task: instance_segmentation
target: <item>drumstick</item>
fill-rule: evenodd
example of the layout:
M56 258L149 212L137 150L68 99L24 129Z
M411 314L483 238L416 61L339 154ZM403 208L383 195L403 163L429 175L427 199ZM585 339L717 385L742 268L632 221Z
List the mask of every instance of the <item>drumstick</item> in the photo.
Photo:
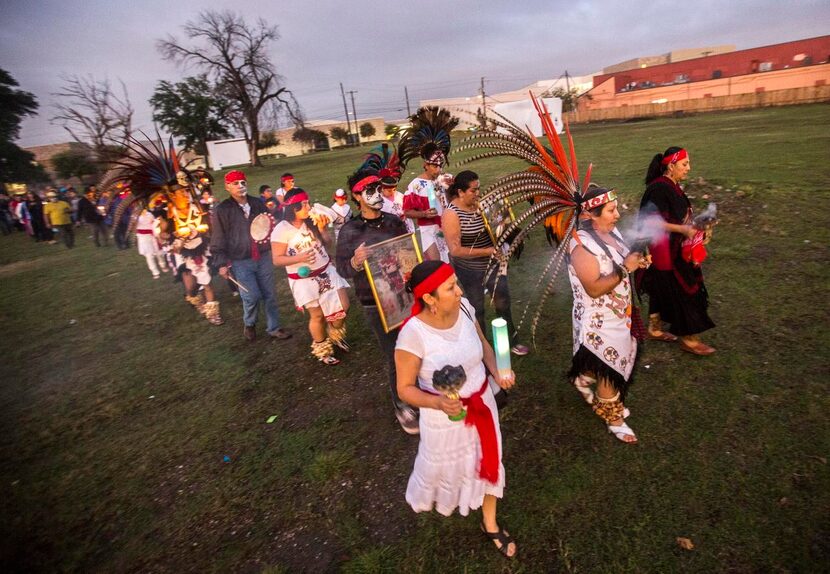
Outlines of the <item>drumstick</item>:
M234 283L236 285L245 292L248 293L249 291L244 285L235 279L232 275L228 274L227 279Z

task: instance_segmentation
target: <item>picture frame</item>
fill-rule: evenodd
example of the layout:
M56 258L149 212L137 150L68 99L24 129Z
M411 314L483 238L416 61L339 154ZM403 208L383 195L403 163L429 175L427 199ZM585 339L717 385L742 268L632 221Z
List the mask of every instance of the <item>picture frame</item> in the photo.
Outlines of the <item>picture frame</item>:
M516 220L515 214L511 206L506 206L500 201L492 205L487 210L479 208L483 219L484 225L494 244L497 238L505 227Z
M364 267L379 313L384 330L388 333L401 325L409 315L415 298L404 287L414 267L422 261L422 255L414 233L408 233L368 246L369 254L364 263Z

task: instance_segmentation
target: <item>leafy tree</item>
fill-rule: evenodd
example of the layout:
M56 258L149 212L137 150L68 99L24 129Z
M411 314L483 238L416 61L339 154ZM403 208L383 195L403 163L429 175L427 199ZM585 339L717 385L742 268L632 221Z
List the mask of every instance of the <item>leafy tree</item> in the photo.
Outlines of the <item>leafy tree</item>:
M0 68L0 141L7 142L15 140L19 137L20 124L23 118L28 115L36 115L38 104L33 94L15 88L20 84L7 72Z
M35 115L38 107L37 101L34 95L28 92L16 89L20 84L6 71L0 68L0 183L48 181L48 176L42 167L35 162L34 155L16 145L13 141L18 138L22 119L26 116Z
M348 143L349 135L348 131L342 127L337 126L332 128L329 132L332 138L341 141L345 144Z
M220 94L210 82L205 74L194 77L189 77L180 82L172 83L165 81L159 82L150 101L153 110L153 119L178 138L177 144L204 156L207 155L207 141L230 137L226 117L231 104L229 100Z
M329 149L328 138L324 132L305 127L301 127L296 129L292 136L292 140L311 146L316 150L321 149Z
M296 124L302 126L302 115L291 91L282 85L283 80L270 58L272 52L271 43L279 38L277 27L268 25L263 19L258 19L256 25L249 25L241 16L230 11L219 12L207 10L200 13L196 20L187 23L184 27L185 36L196 43L188 45L179 42L172 36L158 42L158 47L164 58L185 65L194 65L203 71L217 86L221 86L222 94L231 101L241 130L249 144L252 165L262 165L257 153L259 147L262 115L268 113L268 107L277 101L288 111Z
M90 146L100 162L110 159L108 146L121 144L132 132L132 122L133 110L124 83L120 82L123 95L117 95L107 79L99 81L91 77L66 76L61 91L53 94L59 98L58 103L54 105L58 113L50 119L52 123L63 126L74 140Z
M259 146L261 148L268 148L277 146L280 144L280 140L277 137L275 131L268 131L264 132L260 135Z
M396 136L400 128L396 125L392 124L386 124L384 128L384 132L386 136Z
M74 176L80 179L87 175L96 175L99 171L99 165L92 159L86 150L71 149L55 155L50 160L55 171L60 178L66 179Z
M0 141L0 183L24 183L44 182L49 181L50 178L43 168L35 160L34 155L30 152L21 148L12 142L8 141Z
M374 126L369 122L365 122L359 126L359 132L361 137L366 138L370 138L376 134L376 130Z
M561 87L558 87L543 94L544 97L555 97L562 100L562 111L567 112L575 110L577 106L578 98L583 97L589 100L592 99L591 94L584 94L580 95L576 87L569 90Z

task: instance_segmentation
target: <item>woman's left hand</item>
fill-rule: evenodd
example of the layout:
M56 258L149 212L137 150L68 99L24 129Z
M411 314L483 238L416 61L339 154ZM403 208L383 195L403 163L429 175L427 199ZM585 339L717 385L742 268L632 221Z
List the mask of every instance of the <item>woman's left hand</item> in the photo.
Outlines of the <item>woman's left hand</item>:
M496 382L500 388L505 389L509 389L515 385L515 374L511 369L510 373L503 376L500 373L496 373L494 376Z

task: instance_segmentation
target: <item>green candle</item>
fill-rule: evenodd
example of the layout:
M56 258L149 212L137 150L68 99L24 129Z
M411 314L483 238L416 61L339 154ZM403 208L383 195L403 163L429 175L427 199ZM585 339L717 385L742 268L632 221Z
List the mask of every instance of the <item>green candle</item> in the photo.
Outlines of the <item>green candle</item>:
M506 320L502 318L497 318L492 321L493 345L496 357L497 368L501 377L508 376L511 372L510 347Z

